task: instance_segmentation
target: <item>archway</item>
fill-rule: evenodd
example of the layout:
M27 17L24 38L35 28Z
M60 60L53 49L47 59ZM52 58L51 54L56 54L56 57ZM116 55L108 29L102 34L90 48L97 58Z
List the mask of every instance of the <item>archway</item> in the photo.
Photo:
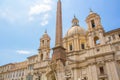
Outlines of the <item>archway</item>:
M94 37L94 43L95 45L99 45L100 43L99 37L95 36L97 37Z

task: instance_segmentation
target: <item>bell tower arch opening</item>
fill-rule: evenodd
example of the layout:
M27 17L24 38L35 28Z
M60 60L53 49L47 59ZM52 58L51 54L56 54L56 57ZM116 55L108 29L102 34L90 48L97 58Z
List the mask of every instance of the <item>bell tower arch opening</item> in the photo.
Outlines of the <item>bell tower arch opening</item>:
M73 49L73 47L71 43L69 46L69 50L72 51Z
M41 54L41 60L43 60L43 54Z
M93 20L91 20L91 24L92 28L95 28L96 24L95 26L95 21Z

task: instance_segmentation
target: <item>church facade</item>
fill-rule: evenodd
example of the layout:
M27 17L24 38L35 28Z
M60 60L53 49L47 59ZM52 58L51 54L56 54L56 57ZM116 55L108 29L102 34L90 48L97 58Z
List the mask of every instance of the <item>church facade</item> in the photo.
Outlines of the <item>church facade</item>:
M58 0L57 7L57 11L56 16L57 14L56 21L56 37L55 46L53 50L52 58L50 58L50 50L51 52L50 43L50 37L46 30L40 40L40 46L38 50L38 54L28 57L25 61L17 63L12 63L1 66L0 67L0 80L120 80L120 28L106 32L105 32L104 28L101 23L101 19L99 15L91 10L89 14L86 19L86 24L87 22L88 29L86 30L80 26L79 25L79 20L74 16L71 27L70 28L66 33L66 34L63 38L62 35L62 9L61 11L62 4L60 0Z

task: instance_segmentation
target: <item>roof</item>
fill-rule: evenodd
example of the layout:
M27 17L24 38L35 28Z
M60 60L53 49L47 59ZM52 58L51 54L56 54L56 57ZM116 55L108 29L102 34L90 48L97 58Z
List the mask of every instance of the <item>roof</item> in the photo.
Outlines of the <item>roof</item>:
M33 58L39 56L37 54L35 55L33 55L29 57L27 57L28 59Z
M15 63L10 63L0 66L1 67L8 66L9 65L13 65Z
M120 28L119 28L112 30L105 33L106 35L109 34L116 32L120 32Z

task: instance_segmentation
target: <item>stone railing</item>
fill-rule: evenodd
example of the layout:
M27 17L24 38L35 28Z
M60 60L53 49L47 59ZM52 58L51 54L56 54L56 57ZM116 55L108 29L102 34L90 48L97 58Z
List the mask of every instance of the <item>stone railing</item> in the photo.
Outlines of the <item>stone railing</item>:
M97 47L89 49L88 50L87 52L88 56L89 57L101 54L112 52L115 51L111 48L113 47L109 44L107 45L97 46Z
M104 78L104 79L107 78L107 74L100 74L99 77L99 79Z

